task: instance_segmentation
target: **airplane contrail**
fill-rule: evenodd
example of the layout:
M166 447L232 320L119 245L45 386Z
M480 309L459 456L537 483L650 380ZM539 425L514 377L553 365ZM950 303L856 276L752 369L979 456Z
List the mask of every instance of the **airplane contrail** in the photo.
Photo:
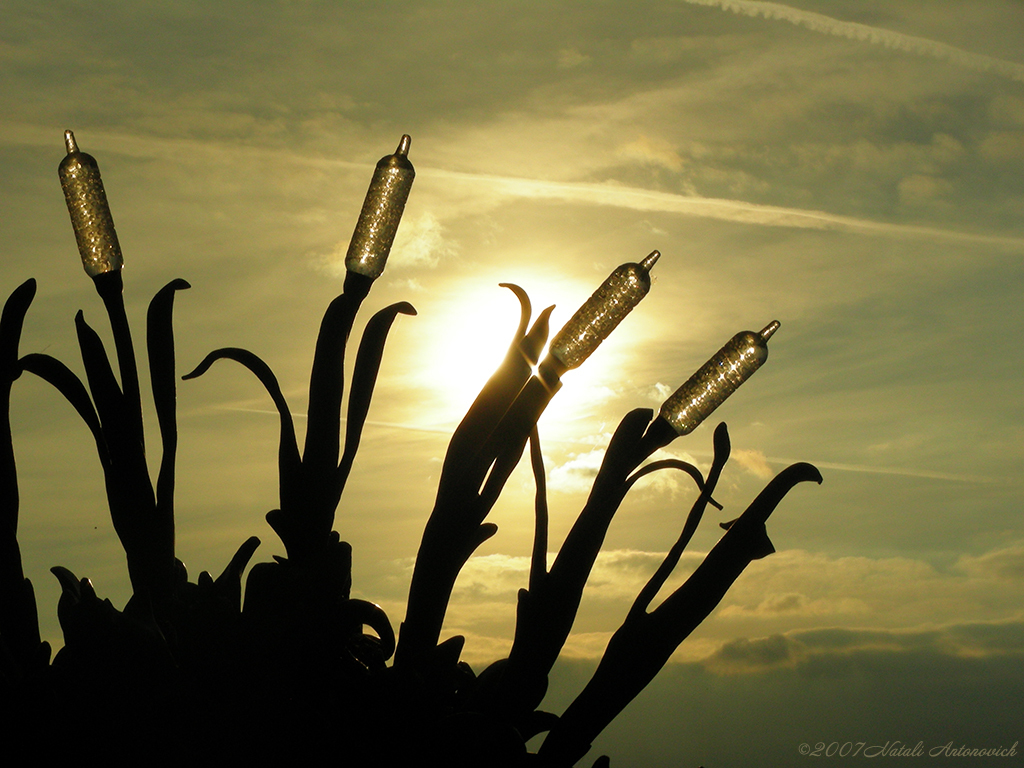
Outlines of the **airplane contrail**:
M923 469L829 462L811 461L818 469L863 473L901 476L969 483L986 483L995 482L995 478L977 475L943 472ZM368 420L364 423L369 426L419 432L451 434L456 425L446 426L403 424ZM214 407L221 410L228 410L278 416L278 411L222 405ZM797 463L797 459L774 457L762 457L766 463L777 465L788 465ZM712 453L708 451L688 451L692 456L711 457ZM549 438L546 442L572 443L572 440L553 440ZM296 419L304 420L305 414L293 414Z
M976 71L993 73L1024 83L1024 64L975 53L929 39L853 22L844 21L817 13L795 8L778 3L755 0L681 0L687 4L715 7L745 16L780 20L821 33L869 43L949 62Z
M486 185L489 196L557 200L615 207L648 212L662 212L759 225L838 231L991 246L1018 251L1024 249L1024 238L973 233L933 227L882 222L814 210L783 207L722 198L712 198L652 190L616 184L589 182L566 182L451 170L428 166L419 166L420 185L429 184L431 180ZM219 144L189 139L163 139L99 132L89 140L98 147L134 156L177 156L182 152L217 152L223 149ZM327 166L362 170L373 166L369 163L300 155L289 150L248 147L244 150L248 158L258 157L321 167ZM0 121L0 125L17 143L35 145L49 135L36 127ZM778 5L744 0L749 5ZM716 0L715 5L741 0ZM703 3L712 0L682 0Z
M964 232L939 228L874 221L813 210L782 207L721 198L711 198L650 190L613 184L586 182L562 182L482 174L431 168L421 170L422 175L444 180L486 183L490 194L527 198L544 198L611 206L644 211L665 212L762 225L841 231L987 245L1015 249L1024 248L1024 239Z
M457 425L454 421L451 425L421 425L365 420L364 425L408 431L452 435ZM210 407L219 410L252 413L277 417L279 413L275 410L227 405L215 405ZM307 417L306 413L297 412L291 414L294 421L305 421ZM343 416L340 423L346 423L347 419Z
M942 472L910 468L892 467L811 461L819 469L840 471L891 475L969 483L985 483L996 482L993 478L984 476ZM767 458L768 463L791 464L796 460Z

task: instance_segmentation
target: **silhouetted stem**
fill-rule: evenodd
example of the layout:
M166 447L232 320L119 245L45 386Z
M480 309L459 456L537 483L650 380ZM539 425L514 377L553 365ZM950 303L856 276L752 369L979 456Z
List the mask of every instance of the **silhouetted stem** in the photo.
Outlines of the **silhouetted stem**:
M76 326L90 390L95 403L109 457L105 481L112 522L125 550L132 586L136 594L162 600L168 596L173 585L174 557L173 519L159 514L147 466L140 432L136 425L141 419L141 413L124 395L118 386L101 341L79 312L76 318Z
M482 509L486 515L497 501L509 477L521 458L530 435L540 417L561 386L559 381L547 382L534 375L527 383L500 423L484 448L483 455L489 458L491 450L495 452L493 462L480 493Z
M331 303L323 318L318 336L310 380L306 436L302 457L301 484L302 502L287 510L282 500L282 512L295 516L293 526L295 535L289 547L289 557L304 557L325 543L332 526L337 503L336 488L340 449L341 405L344 390L343 369L345 348L356 314L372 283L370 279L348 271L345 283L345 292Z
M124 420L129 434L141 444L144 452L144 437L140 389L137 366L130 328L126 315L123 294L123 281L119 269L101 274L93 278L96 289L104 304L110 321L121 380L121 387L124 397Z
M367 324L360 343L353 372L347 412L344 451L335 475L335 506L340 497L347 479L357 452L383 355L384 346L390 329L398 314L416 315L416 311L412 305L406 302L400 302L377 312Z
M498 706L512 704L517 708L534 708L539 702L516 701L518 689L536 691L540 686L534 681L547 675L558 656L575 620L584 587L604 540L608 527L628 488L627 476L647 457L637 453L642 434L652 415L651 410L639 409L628 414L620 423L610 443L587 502L569 533L547 575L540 579L539 589L531 586L528 596L522 596L513 645L506 670L495 698Z
M436 506L428 520L417 556L411 581L406 617L401 626L395 661L397 667L420 666L425 665L438 641L453 587L459 573L475 549L496 532L497 526L488 523L467 525L464 521L483 517L476 512L479 503L475 496L466 500L464 508L449 507L440 512Z
M715 608L736 579L752 560L761 558L774 551L765 529L766 520L787 492L797 483L812 480L821 483L821 475L812 465L800 463L789 467L772 480L742 516L736 520L687 581L651 613L632 611L624 623L613 635L592 679L563 715L541 747L540 754L552 765L573 765L587 752L592 741L657 674L678 646Z
M173 281L159 291L151 302L147 317L147 343L151 383L162 443L162 454L156 489L156 502L158 512L171 527L173 537L174 515L173 511L176 451L177 447L175 359L172 320L173 301L176 291L191 287L186 281L178 279Z
M520 457L536 421L558 388L545 385L535 377L530 379L530 365L535 362L546 339L549 308L543 311L527 335L521 336L527 318L523 318L501 366L488 381L453 436L442 471L435 505L426 525L414 567L405 620L402 624L395 663L399 667L423 665L436 647L455 580L474 550L497 530L495 525L482 523ZM515 293L521 298L524 316L530 308L521 289Z
M546 559L548 542L548 508L546 494L546 479L542 453L540 448L538 431L535 426L530 436L531 464L536 487L535 502L535 531L530 570L529 587L531 591L537 589L547 573Z
M522 289L511 284L503 284L515 293L521 303L520 325L499 368L488 380L453 435L447 451L438 492L438 500L444 498L450 491L457 495L467 488L479 489L503 445L502 441L508 430L502 423L530 380L532 370L547 339L549 317L553 307L544 308L527 334L525 330L529 321L530 301Z
M30 279L13 292L5 304L0 322L0 637L19 667L20 673L42 669L49 662L49 646L40 642L37 607L31 582L24 575L17 535L19 507L19 494L10 418L10 399L12 384L19 377L18 350L25 315L36 291L35 281Z
M630 615L646 611L650 604L678 563L682 553L692 538L715 489L721 474L729 457L731 449L726 423L720 423L716 429L714 435L714 458L706 480L699 496L693 505L678 539L669 552L661 565L638 595L630 611Z

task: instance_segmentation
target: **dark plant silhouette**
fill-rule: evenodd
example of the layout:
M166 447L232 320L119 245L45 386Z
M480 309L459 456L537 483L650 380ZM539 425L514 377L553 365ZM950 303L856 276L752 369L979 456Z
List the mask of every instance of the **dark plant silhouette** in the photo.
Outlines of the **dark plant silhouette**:
M217 578L204 571L191 583L174 550L175 366L171 320L174 295L189 284L177 279L156 293L147 317L147 349L162 452L155 484L145 456L139 379L122 297L121 257L95 160L79 151L69 131L61 176L82 255L111 320L120 383L99 338L79 311L76 323L86 382L55 357L18 353L21 328L36 288L30 279L11 295L0 319L0 683L6 707L5 742L64 759L95 753L119 759L304 759L326 755L339 764L419 765L432 758L453 766L574 766L585 757L595 736L652 680L681 642L706 618L749 562L773 552L765 520L795 483L822 478L813 465L797 463L780 473L736 520L690 578L653 610L650 604L673 570L712 497L731 447L724 423L714 432L714 459L707 477L684 461L647 459L705 416L763 361L773 326L722 348L732 367L684 405L704 408L683 427L676 411L633 410L618 424L586 505L549 568L545 476L535 424L566 372L580 363L647 291L656 252L638 264L621 266L553 341L543 361L550 307L534 318L526 291L507 284L521 302L521 320L504 359L452 436L412 577L407 612L398 637L381 607L351 597L351 549L332 525L359 444L389 330L399 314L416 314L404 301L375 313L363 332L350 382L342 444L343 359L355 315L384 266L413 177L408 138L378 164L349 252L344 292L329 305L321 325L312 366L305 441L301 454L290 410L270 366L247 349L224 348L211 352L185 379L204 375L218 359L234 360L252 372L270 395L280 416L280 500L266 518L288 554L253 566L243 587L242 576L260 541L248 538ZM63 590L57 607L65 644L55 657L40 636L33 587L23 572L17 536L18 488L9 414L11 386L25 371L49 382L72 404L94 436L114 527L124 549L133 595L121 611L98 597L90 581L58 566L52 569ZM665 469L682 470L700 490L678 540L616 631L591 681L561 716L539 710L550 673L573 626L582 593L615 512L638 478ZM519 593L514 641L509 656L477 674L460 659L464 638L439 639L455 578L478 546L497 531L486 518L528 445L537 488L535 541L528 583ZM527 752L527 740L547 732L537 754Z

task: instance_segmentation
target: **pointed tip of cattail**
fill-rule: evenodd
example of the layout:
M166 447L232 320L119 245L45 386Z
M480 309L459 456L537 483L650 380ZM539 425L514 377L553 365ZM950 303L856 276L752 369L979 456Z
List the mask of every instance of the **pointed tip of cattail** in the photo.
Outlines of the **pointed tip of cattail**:
M404 134L401 139L395 154L399 156L407 156L411 145L411 138L408 134Z
M649 272L656 262L657 262L661 255L658 250L653 250L650 254L641 261L640 265L645 271Z
M78 147L73 132L69 129L64 132L65 145L67 153L79 152Z
M759 334L766 343L779 328L781 324L778 320L774 320L766 326Z

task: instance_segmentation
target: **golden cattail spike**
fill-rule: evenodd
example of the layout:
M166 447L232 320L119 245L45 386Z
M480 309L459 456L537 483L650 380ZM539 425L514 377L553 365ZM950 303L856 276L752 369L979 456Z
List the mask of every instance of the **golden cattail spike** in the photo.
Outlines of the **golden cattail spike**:
M659 413L660 418L668 422L680 436L692 431L702 422L766 361L768 354L767 340L781 327L776 319L759 332L745 331L737 334L681 386L663 405Z
M375 280L383 273L415 176L415 169L407 157L411 143L410 135L403 135L394 154L386 156L378 162L362 207L345 260L347 270Z
M661 255L656 249L639 263L623 264L615 270L573 316L552 340L550 346L550 355L557 360L563 370L575 368L582 364L650 290L650 271Z
M84 268L91 277L122 269L123 259L97 163L94 157L80 151L72 131L66 130L64 135L67 154L59 166L58 171Z

